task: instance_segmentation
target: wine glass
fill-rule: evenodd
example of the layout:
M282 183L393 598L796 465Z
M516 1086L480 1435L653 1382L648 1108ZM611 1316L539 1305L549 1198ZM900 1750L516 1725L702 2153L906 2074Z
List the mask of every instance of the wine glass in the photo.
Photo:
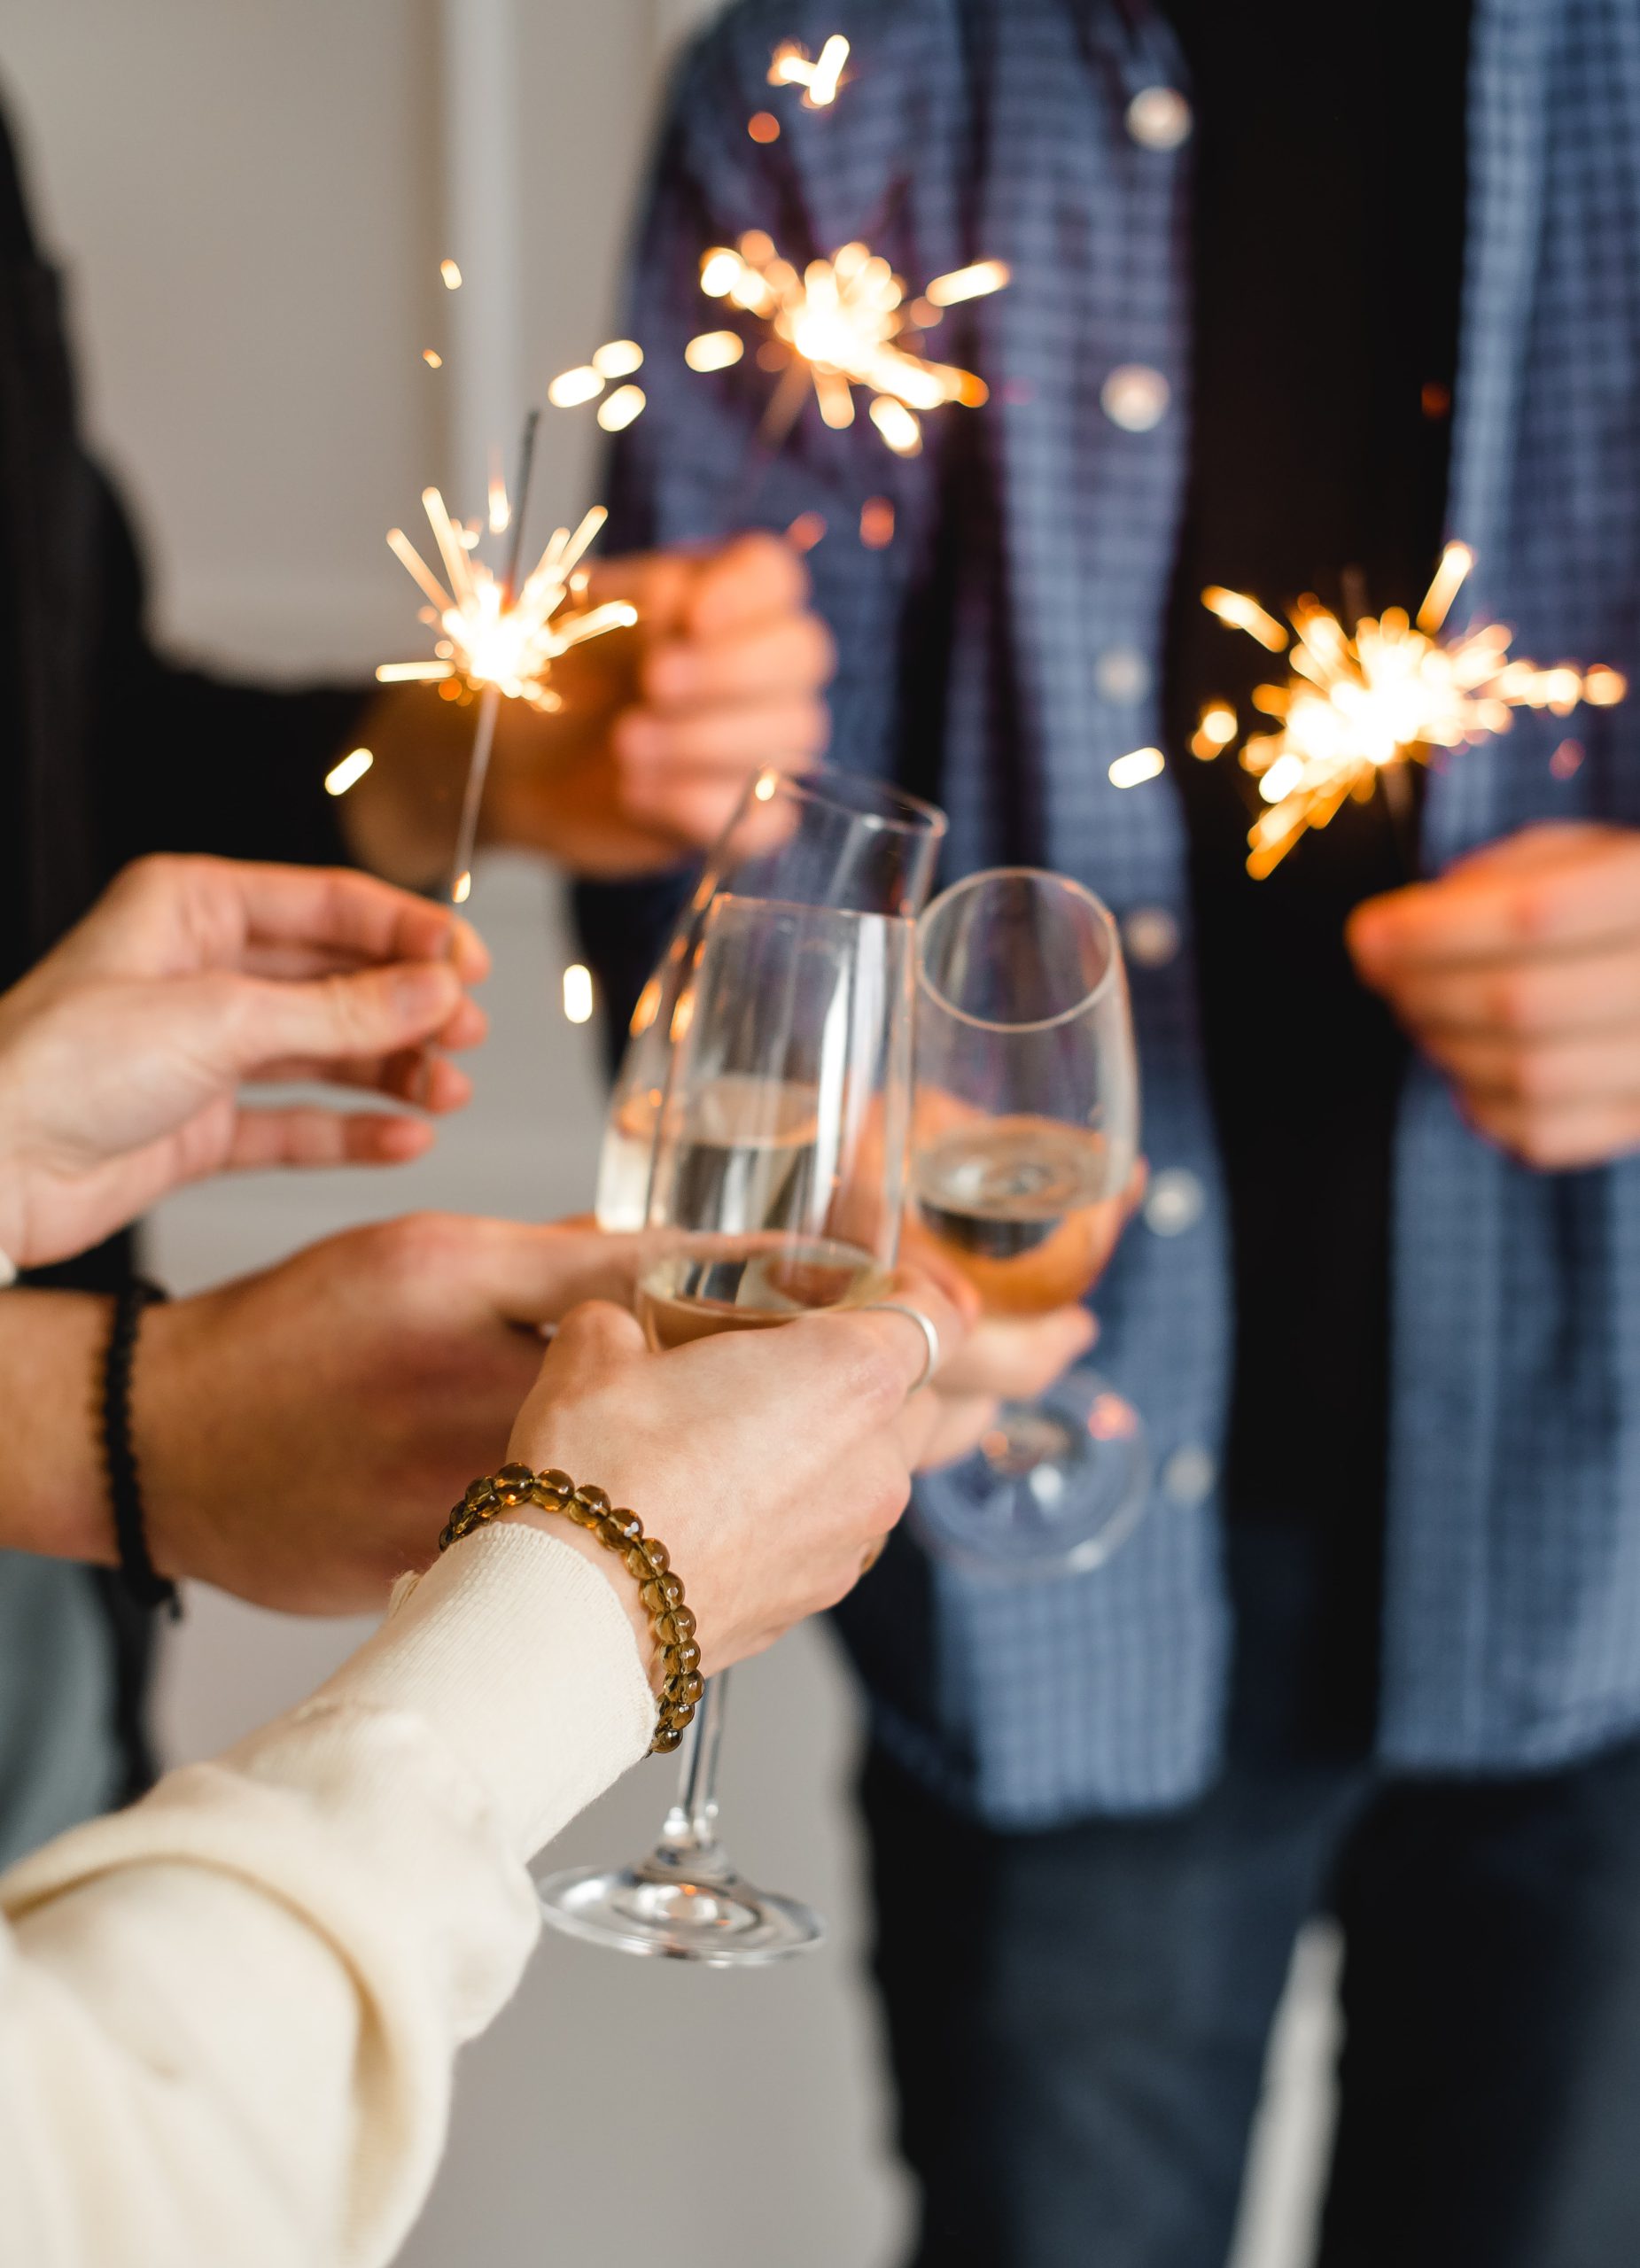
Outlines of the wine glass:
M861 1306L879 1294L894 1263L904 1208L910 1115L913 927L905 916L763 900L720 891L704 910L661 1104L648 1210L650 1226L669 1231L641 1280L636 1305L651 1346L665 1350L721 1331L767 1329L818 1310ZM763 1964L812 1947L824 1936L820 1917L796 1900L757 1889L739 1875L718 1837L715 1775L727 1679L711 1679L683 1748L680 1787L656 1850L634 1866L557 1873L540 1885L547 1920L571 1935L632 1951L725 1966Z
M1035 1317L1082 1298L1105 1268L1123 1227L1139 1153L1140 1091L1126 979L1115 925L1102 902L1075 881L1042 870L1009 867L976 874L946 890L918 923L913 1238L956 1265L993 1316ZM918 1524L935 1551L975 1572L1019 1579L1085 1569L1105 1559L1137 1523L1148 1497L1149 1456L1146 1429L1134 1408L1096 1373L1077 1368L1031 1405L1006 1405L975 1454L921 1488Z
M644 1223L656 1129L680 999L687 991L707 908L721 890L749 897L863 913L914 916L926 899L947 820L937 809L872 779L833 769L799 777L768 769L751 781L725 832L706 858L701 876L633 1014L627 1047L612 1091L599 1166L595 1210L601 1229L634 1231Z

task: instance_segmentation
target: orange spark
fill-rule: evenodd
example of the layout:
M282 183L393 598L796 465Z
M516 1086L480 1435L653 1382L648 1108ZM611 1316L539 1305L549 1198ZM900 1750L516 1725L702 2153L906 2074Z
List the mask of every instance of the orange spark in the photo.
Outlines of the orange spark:
M1255 687L1251 701L1279 729L1247 737L1240 757L1269 806L1248 832L1248 872L1260 880L1274 870L1305 830L1327 825L1347 799L1368 800L1380 776L1411 761L1427 763L1434 751L1471 745L1510 728L1516 709L1544 710L1564 717L1582 702L1607 706L1625 696L1628 684L1620 672L1598 664L1585 672L1566 663L1549 668L1508 657L1512 633L1497 624L1481 624L1444 645L1435 640L1474 561L1466 546L1449 544L1415 620L1399 607L1357 619L1353 631L1314 597L1302 598L1289 613L1294 632L1288 680ZM1222 620L1277 652L1288 647L1287 633L1255 600L1216 586L1203 593L1203 603ZM1236 736L1233 713L1218 703L1209 708L1191 744L1197 756L1210 757Z
M811 59L804 47L796 42L783 42L775 50L766 76L773 86L801 85L804 105L808 108L824 108L835 102L850 52L850 42L841 35L833 35L826 40L817 58Z
M800 271L781 256L765 231L750 231L734 247L711 247L701 259L701 290L763 322L769 331L758 357L761 366L781 368L785 373L766 421L766 441L788 431L810 385L826 424L842 430L855 422L854 388L870 393L869 413L890 448L909 456L921 448L921 416L951 402L976 407L989 398L985 384L971 372L916 354L900 342L912 327L904 284L883 258L856 240ZM966 278L959 296L974 297L1004 287L1008 271L1000 262L981 262L943 280L949 284ZM708 333L691 342L685 359L691 359L720 334Z
M422 498L451 586L447 592L400 528L389 532L389 545L431 601L440 637L434 659L379 664L376 675L383 683L455 680L460 688L490 687L541 711L556 710L560 699L548 682L553 663L577 644L637 621L636 610L625 601L563 611L566 600L581 597L586 586L579 563L608 517L601 507L592 509L574 532L556 530L515 597L481 561L470 557L438 490L429 487Z

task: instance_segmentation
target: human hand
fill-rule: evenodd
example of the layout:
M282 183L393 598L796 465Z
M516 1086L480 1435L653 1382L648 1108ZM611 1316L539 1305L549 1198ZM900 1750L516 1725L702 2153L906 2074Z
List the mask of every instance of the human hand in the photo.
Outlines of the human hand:
M804 772L820 758L829 730L823 693L834 665L830 633L808 607L808 574L794 548L773 535L753 533L710 550L658 552L594 567L588 601L631 600L640 622L572 649L555 665L553 683L563 707L546 715L516 701L502 704L483 819L485 843L537 850L583 875L614 878L661 871L710 846L727 822L750 776L767 767ZM448 854L473 712L419 688L396 688L376 703L362 729L377 761L341 807L343 821L358 854L381 872L423 882Z
M616 875L663 868L709 846L727 823L750 777L769 767L804 772L823 753L829 726L822 693L835 660L829 633L808 607L808 574L795 549L775 537L758 533L703 553L663 552L595 569L589 600L630 599L640 622L632 633L587 644L566 657L556 680L564 710L529 734L527 716L501 755L491 812L497 837L541 848L584 874Z
M304 1613L346 1613L379 1607L394 1576L428 1562L452 1504L472 1479L499 1464L513 1421L541 1365L540 1328L589 1295L629 1296L640 1239L607 1239L592 1231L430 1213L354 1231L315 1245L274 1268L148 1313L138 1342L133 1383L133 1427L155 1564L167 1575L196 1578L268 1607Z
M1524 1163L1543 1171L1603 1164L1640 1146L1640 832L1597 824L1535 825L1463 859L1440 878L1367 901L1352 914L1346 937L1362 982L1381 994L1418 1047L1448 1074L1469 1122Z
M794 1623L834 1604L851 1588L908 1501L912 1473L940 1420L935 1394L912 1393L927 1359L923 1335L907 1317L867 1309L812 1316L766 1331L723 1333L656 1355L630 1312L602 1301L575 1309L561 1326L513 1432L507 1456L539 1470L556 1466L605 1489L618 1506L630 1506L665 1543L686 1586L708 1674L767 1647ZM618 1586L648 1661L653 1645L636 1589L601 1548L558 1517L527 1514L550 1534L575 1542ZM905 1272L888 1294L928 1314L946 1348L960 1345L963 1319L929 1279Z
M488 957L474 932L446 913L361 874L166 856L130 866L77 927L0 1001L0 1246L18 1264L42 1265L96 1243L174 1186L220 1170L269 1166L400 1162L421 1154L433 1137L424 1122L396 1113L339 1113L307 1106L248 1111L239 1098L243 1081L319 1079L452 1110L471 1091L464 1074L439 1058L424 1084L422 1043L462 1048L482 1037L486 1020L463 989L487 973Z

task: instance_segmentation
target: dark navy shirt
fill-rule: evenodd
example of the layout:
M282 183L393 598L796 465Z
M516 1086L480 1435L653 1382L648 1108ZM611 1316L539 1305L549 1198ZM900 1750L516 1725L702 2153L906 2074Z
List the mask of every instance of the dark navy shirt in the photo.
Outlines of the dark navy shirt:
M1465 200L1464 90L1468 5L1391 6L1371 20L1284 0L1231 10L1211 0L1167 0L1188 64L1194 122L1193 443L1166 650L1163 716L1171 775L1185 808L1206 1067L1225 1170L1237 1326L1225 1464L1225 1509L1232 1518L1310 1529L1319 1596L1308 1620L1312 1713L1352 1741L1367 1737L1375 1681L1385 1465L1391 1149L1405 1047L1386 1008L1356 982L1342 940L1352 906L1408 879L1409 827L1393 823L1386 800L1349 804L1263 881L1247 875L1244 837L1259 805L1255 783L1230 757L1198 761L1188 744L1206 703L1229 698L1247 726L1253 686L1286 676L1285 663L1207 614L1200 594L1214 582L1252 592L1278 613L1305 592L1333 606L1417 606L1442 547L1457 348ZM1317 1158L1349 1201L1316 1206L1303 1197Z

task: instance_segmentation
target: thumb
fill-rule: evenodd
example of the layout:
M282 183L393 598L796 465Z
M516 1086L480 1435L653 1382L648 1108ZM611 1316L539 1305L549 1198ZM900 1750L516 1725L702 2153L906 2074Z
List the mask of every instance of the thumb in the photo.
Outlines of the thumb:
M547 1459L543 1452L555 1441L564 1452L564 1417L574 1414L578 1396L607 1383L611 1375L646 1357L647 1348L642 1331L633 1316L610 1303L595 1301L583 1303L566 1315L546 1352L537 1378L513 1427L508 1455L538 1467ZM573 1469L572 1457L566 1454L564 1461Z
M633 1313L606 1300L592 1299L571 1309L561 1322L545 1362L560 1374L577 1371L593 1374L623 1365L633 1356L649 1352L642 1328Z
M287 1055L330 1060L392 1054L430 1037L451 1020L463 997L461 980L449 964L408 962L299 982L234 978L229 1009L232 1068L240 1074Z

